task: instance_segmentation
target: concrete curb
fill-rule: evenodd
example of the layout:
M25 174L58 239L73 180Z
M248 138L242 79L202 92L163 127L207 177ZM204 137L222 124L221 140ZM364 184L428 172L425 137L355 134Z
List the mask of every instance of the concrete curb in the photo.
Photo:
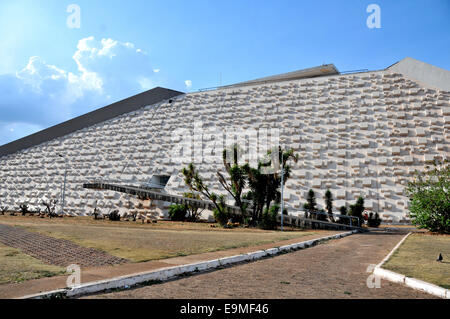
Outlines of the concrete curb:
M239 263L252 261L293 251L310 247L327 240L343 238L357 232L356 230L346 232L306 241L263 250L256 251L233 256L225 257L218 259L203 261L195 263L159 269L155 271L145 272L122 276L100 281L90 282L71 288L60 289L21 297L20 299L39 299L72 297L95 293L110 289L127 288L140 284L163 281L171 279L181 275L186 275L202 271L217 269L227 265L231 265Z
M444 299L450 299L450 290L438 286L433 284L429 283L413 278L388 270L382 268L382 264L383 266L411 233L411 232L402 238L402 239L391 251L374 269L373 274L383 279L393 282L402 284L417 290L423 291L430 294L437 296Z

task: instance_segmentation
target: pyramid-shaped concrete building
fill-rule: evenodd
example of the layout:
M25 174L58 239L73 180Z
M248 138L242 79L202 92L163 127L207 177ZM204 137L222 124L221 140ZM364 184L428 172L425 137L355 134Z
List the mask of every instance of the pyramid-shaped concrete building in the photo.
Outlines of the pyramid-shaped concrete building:
M188 94L161 88L157 88L81 116L0 147L0 205L15 209L22 203L28 203L31 209L42 207L42 198L60 198L63 191L65 195L64 212L71 214L90 214L96 206L104 213L117 209L121 212L135 211L165 216L170 203L158 201L142 201L129 195L112 191L99 191L83 188L83 184L98 181L108 181L125 185L144 185L155 184L159 191L179 195L188 190L184 183L180 170L192 160L207 184L217 192L226 194L218 182L216 172L224 170L220 155L231 131L246 136L241 145L244 149L255 145L259 156L266 145L275 138L281 146L294 149L299 158L285 187L284 197L289 214L301 213L308 189L314 189L320 207L327 188L333 192L335 209L354 203L358 196L363 196L368 210L379 213L385 221L404 222L408 221L408 199L403 191L414 171L423 169L431 160L448 158L450 154L450 72L410 58L407 58L383 70L342 74L331 64ZM256 160L250 155L247 159Z

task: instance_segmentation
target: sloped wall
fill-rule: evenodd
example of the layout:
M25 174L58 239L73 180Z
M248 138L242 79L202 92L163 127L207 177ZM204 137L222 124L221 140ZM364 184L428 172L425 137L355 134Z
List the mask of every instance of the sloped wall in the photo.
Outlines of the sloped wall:
M326 189L330 188L335 198L335 208L354 202L358 196L363 196L369 209L380 212L383 217L394 221L403 220L407 211L408 200L402 192L414 169L422 169L426 161L449 156L450 118L449 92L422 87L401 75L390 70L283 82L272 84L234 88L187 94L162 103L144 108L23 151L0 158L0 202L4 205L17 207L19 203L26 201L32 206L38 205L42 196L59 197L65 168L67 164L66 210L79 214L91 212L95 203L106 212L114 207L126 212L130 200L137 204L137 200L112 192L98 192L83 189L81 184L94 180L147 181L154 174L172 175L166 191L179 194L186 190L179 170L185 165L173 162L174 148L182 138L173 133L184 127L190 131L201 122L203 129L214 127L225 130L232 128L243 129L280 128L280 144L293 148L301 157L285 187L285 198L289 212L295 213L303 206L308 189L314 189L320 206ZM217 191L224 193L216 181L215 172L223 168L222 162L212 163L206 160L196 164L208 184ZM205 135L202 141L203 147L208 144L210 138Z

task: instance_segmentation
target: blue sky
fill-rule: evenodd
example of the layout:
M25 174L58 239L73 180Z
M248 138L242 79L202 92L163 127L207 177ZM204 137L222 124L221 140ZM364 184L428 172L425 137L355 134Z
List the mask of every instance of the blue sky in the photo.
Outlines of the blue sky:
M412 1L308 1L292 0L164 1L36 0L24 1L0 0L0 144L4 144L47 127L156 86L161 86L187 92L315 66L333 62L340 71L363 69L382 69L408 56L450 70L450 0ZM366 24L368 4L378 4L381 10L381 28L369 29ZM80 7L80 28L69 28L66 22L71 13L66 12L71 3Z

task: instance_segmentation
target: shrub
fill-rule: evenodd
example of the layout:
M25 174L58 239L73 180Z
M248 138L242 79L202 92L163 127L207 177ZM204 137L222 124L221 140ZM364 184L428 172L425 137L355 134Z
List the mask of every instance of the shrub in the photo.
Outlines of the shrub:
M328 214L323 210L319 210L315 212L318 213L314 215L316 215L316 219L319 220L323 221L327 221L327 218Z
M100 216L100 212L98 208L96 206L94 209L93 215L95 220L100 219L99 216Z
M172 221L186 221L187 209L186 205L180 204L173 204L169 206L169 213L168 211L169 216Z
M269 210L265 209L263 213L262 218L260 223L260 227L263 229L269 230L273 230L277 228L277 216L280 208L278 204L274 204L276 205L271 206Z
M0 209L0 213L1 215L5 215L5 214L7 211L8 210L8 206L1 206Z
M200 219L201 213L202 213L204 209L201 209L195 205L191 205L187 204L189 205L185 205L188 215L186 219L188 221L192 222L196 222ZM201 198L199 194L196 194L191 192L187 192L183 194L183 197L185 197L200 200Z
M340 215L342 215L347 216L348 212L346 206L341 206L339 210L340 210ZM338 223L343 224L344 224L348 225L349 223L349 219L347 218L340 217L338 221Z
M213 215L216 221L222 226L226 226L228 222L231 217L231 213L230 215L225 209L221 210L218 210L216 207L213 211Z
M381 223L381 218L380 218L378 213L375 213L375 215L371 212L368 217L367 222L369 227L378 227Z
M24 216L28 213L30 213L30 211L28 209L28 205L26 204L21 204L19 207L21 211L22 215L23 216Z
M58 215L55 211L56 211L57 200L43 200L42 204L46 207L45 210L45 211L50 218L55 217L59 216Z
M115 211L110 212L108 215L109 220L112 221L120 221L121 216L120 215L118 210L113 210Z
M359 219L360 225L363 221L363 213L365 208L364 207L364 199L360 196L355 204L351 205L350 206L349 215L351 216L358 217Z
M434 168L421 173L416 173L414 181L408 183L406 192L410 199L410 208L412 223L420 228L424 228L433 232L446 233L450 233L450 166L446 160L444 163L434 163Z

